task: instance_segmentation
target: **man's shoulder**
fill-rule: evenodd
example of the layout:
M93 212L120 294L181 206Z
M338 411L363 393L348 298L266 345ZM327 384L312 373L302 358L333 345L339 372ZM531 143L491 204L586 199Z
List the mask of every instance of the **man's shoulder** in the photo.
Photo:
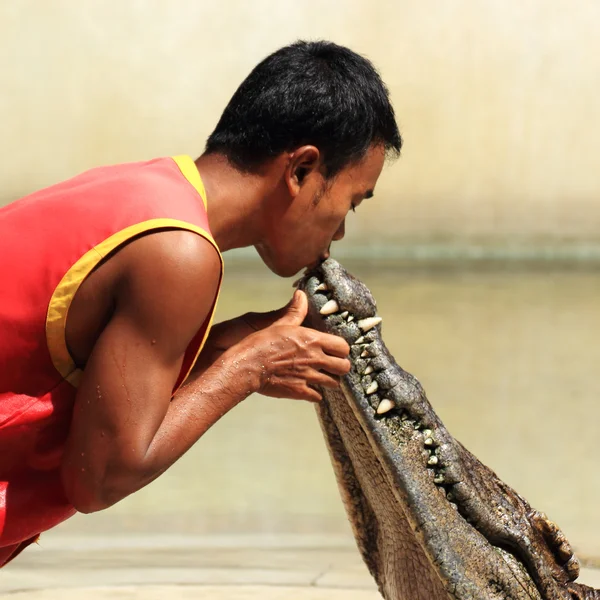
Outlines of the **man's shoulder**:
M153 331L167 327L175 340L192 334L202 325L212 309L220 286L222 271L220 258L214 246L206 239L189 231L177 230L167 230L139 237L123 249L119 258L116 292L116 303L142 328Z
M222 264L220 255L214 244L206 238L192 231L180 229L165 229L152 232L135 239L123 249L122 258L124 272L150 277L153 273L165 275L169 274L169 279L185 279L189 277L195 278L199 276L220 278Z

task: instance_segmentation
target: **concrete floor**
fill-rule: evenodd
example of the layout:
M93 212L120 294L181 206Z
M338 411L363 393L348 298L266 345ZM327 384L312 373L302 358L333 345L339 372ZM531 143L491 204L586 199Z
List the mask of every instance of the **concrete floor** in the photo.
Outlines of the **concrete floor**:
M189 598L229 600L256 598L272 599L295 598L310 600L353 598L360 600L374 600L380 597L351 540L342 537L321 539L317 536L278 536L270 539L253 536L172 537L143 535L136 538L68 538L47 536L39 546L30 549L3 570L0 577L0 593L21 600L50 600L122 598L127 599Z
M382 598L377 592L373 591L338 589L322 589L305 587L273 586L256 585L252 586L194 586L131 586L94 588L80 588L73 590L44 590L36 592L27 592L14 594L10 596L16 600L86 600L103 600L107 599L132 600L163 600L167 598L175 600L252 600L258 599L271 600L376 600Z

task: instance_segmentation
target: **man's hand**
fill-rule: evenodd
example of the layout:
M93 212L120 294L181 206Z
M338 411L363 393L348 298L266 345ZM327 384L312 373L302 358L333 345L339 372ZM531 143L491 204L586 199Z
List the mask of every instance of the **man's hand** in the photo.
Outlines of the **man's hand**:
M284 316L291 308L294 301L294 296L288 304L281 308L264 313L254 312L249 312L235 318L213 325L202 352L195 365L188 383L195 379L220 357L223 353L254 333L269 327Z
M293 297L287 305L279 309L263 313L253 312L249 312L237 317L217 324L212 327L211 331L206 343L213 349L222 352L237 344L250 335L265 328L270 326L284 316L294 302Z
M296 291L290 303L284 308L269 314L279 313L277 319L263 329L245 337L237 347L257 369L258 379L257 391L267 396L315 401L321 400L321 394L311 386L321 386L331 388L339 387L338 376L346 374L350 369L350 363L347 358L350 350L346 341L339 337L302 327L308 308L306 295L300 291Z

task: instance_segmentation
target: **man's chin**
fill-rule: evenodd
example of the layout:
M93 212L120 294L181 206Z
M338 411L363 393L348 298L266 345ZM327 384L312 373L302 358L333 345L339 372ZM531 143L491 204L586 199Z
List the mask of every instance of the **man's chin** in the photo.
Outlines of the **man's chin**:
M284 264L272 259L274 258L260 246L254 246L257 252L266 266L275 274L281 277L287 278L292 277L305 269L314 269L322 262L323 258L317 259L308 264L298 261L294 263Z
M275 274L283 278L291 277L298 273L303 268L300 266L296 266L281 264L273 259L269 254L256 245L257 252L265 265Z
M286 278L292 277L302 271L303 267L296 267L277 265L273 265L265 263L269 268L272 272L281 277Z

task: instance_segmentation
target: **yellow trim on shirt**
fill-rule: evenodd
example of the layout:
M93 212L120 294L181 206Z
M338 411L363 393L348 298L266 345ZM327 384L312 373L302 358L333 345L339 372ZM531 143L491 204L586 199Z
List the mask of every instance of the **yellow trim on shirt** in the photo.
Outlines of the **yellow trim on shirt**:
M188 369L177 388L173 391L173 395L182 387L189 376L198 359L199 356L204 346L211 329L216 312L216 307L219 299L224 272L224 261L217 247L221 261L221 272L216 294L212 307L209 322L205 330L203 337L194 357Z
M205 188L197 168L193 160L187 155L180 155L172 157L175 162L184 176L193 187L194 187L201 197L207 211L207 198Z
M211 235L206 231L199 227L186 222L174 219L161 218L149 220L128 227L114 234L87 252L70 268L56 288L51 298L47 312L46 325L46 337L48 347L53 364L62 377L75 387L79 384L83 372L77 368L68 350L65 334L68 312L77 291L82 283L103 258L118 247L134 237L144 233L159 229L168 228L188 230L196 233L208 240L218 252L221 262L221 279L219 285L219 292L223 274L223 261L219 249ZM214 315L216 304L215 300L209 322L190 371L194 364L206 340ZM189 374L188 370L183 381Z

